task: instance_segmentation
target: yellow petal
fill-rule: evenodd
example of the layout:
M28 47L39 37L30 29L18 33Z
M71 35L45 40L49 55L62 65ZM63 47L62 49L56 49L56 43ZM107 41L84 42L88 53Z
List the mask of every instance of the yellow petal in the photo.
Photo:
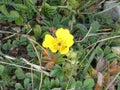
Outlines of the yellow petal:
M72 39L75 38L71 35L66 36L70 38L66 38L65 41L65 45L69 47L70 47L74 44L74 40Z
M57 48L56 48L53 46L48 48L50 49L50 50L55 53L56 51L57 53Z
M64 37L65 39L66 35L70 34L68 29L59 28L61 29L57 29L56 33L55 33L57 38L63 38Z
M71 47L73 45L74 41L73 40L74 38L72 34L71 35L68 29L66 29L61 28L56 31L56 36L58 39L62 39L62 41L64 41L65 46Z
M54 39L51 35L47 34L45 35L45 39L42 44L44 46L42 47L49 48L47 47L52 47L53 43L54 43Z
M69 48L68 47L66 48L62 48L58 51L62 54L67 54L69 52Z

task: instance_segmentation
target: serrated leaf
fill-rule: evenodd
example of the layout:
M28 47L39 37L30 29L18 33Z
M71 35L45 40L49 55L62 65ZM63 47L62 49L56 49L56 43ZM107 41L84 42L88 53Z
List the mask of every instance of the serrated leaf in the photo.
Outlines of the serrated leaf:
M3 65L0 65L0 76L2 74L5 68Z
M2 12L6 17L10 15L9 14L7 10L5 5L1 5L3 6L0 6L0 12Z
M42 11L47 17L52 18L56 15L57 15L57 9L56 11L57 7L53 6L51 6L47 3L45 3L42 9Z
M58 69L55 69L50 72L50 76L54 77L55 76L57 75Z
M95 33L98 29L99 31L100 26L99 22L95 21L91 24L91 33Z
M20 44L23 45L27 45L27 38L23 37L21 37L20 40Z
M33 30L35 37L39 37L41 34L41 30L42 32L40 25L35 25L35 26Z
M80 3L76 0L67 0L69 4L72 8L78 8L80 5Z
M82 24L76 24L75 29L77 29L77 32L83 36L86 35L87 31L88 31L87 27L86 27Z
M28 55L31 57L36 57L36 56L35 52L28 52Z
M19 18L14 22L18 25L22 25L23 23L23 19L20 15Z
M97 55L102 55L103 54L103 50L99 47L97 47L95 51Z
M111 51L110 47L108 46L106 46L104 50L104 54L105 56L109 54Z
M108 60L115 60L113 59L117 56L116 55L115 53L111 53L107 55L106 58Z
M11 40L8 40L7 43L6 43L1 47L5 50L10 50L11 46L12 48Z
M24 87L27 88L30 86L30 79L26 78L25 77L24 83Z
M16 90L23 89L23 87L20 83L16 83L15 86L15 88Z
M29 10L28 7L23 4L14 4L13 7L17 10L24 12L24 11L28 11Z
M57 73L57 77L62 81L64 79L65 75L63 71L64 70L59 70Z
M59 82L60 83L58 79L54 79L56 80L51 80L51 85L52 87L56 87L59 86Z
M47 76L44 80L44 82L45 86L50 87L51 85L50 81L48 77Z
M82 82L78 81L76 83L76 88L82 88L83 87Z
M89 78L88 80L87 78L84 82L84 87L87 88L93 88L94 84L95 84L93 79Z
M17 68L15 72L15 76L16 75L18 79L24 79L25 77L25 75L22 69L21 68Z
M9 18L18 19L19 17L19 13L16 11L12 11L14 10L10 11L10 15L8 16Z
M7 20L6 16L1 14L0 15L0 22L2 22L6 20Z

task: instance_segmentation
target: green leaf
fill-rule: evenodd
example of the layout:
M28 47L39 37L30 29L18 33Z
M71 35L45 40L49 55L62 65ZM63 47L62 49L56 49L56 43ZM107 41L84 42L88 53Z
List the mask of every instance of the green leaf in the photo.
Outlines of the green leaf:
M63 64L61 63L65 62L65 58L62 58L64 57L59 54L56 54L57 64Z
M25 77L25 75L22 69L21 68L17 68L15 72L15 76L16 75L18 79L24 79Z
M117 56L116 55L115 53L109 53L106 57L107 60L115 60L113 59Z
M42 9L42 11L47 17L52 18L57 15L57 9L56 11L57 7L53 6L51 6L47 3L45 3Z
M117 90L120 90L120 81L117 86Z
M74 78L72 76L69 81L69 83L68 87L71 88L75 88L76 82Z
M97 47L95 51L97 55L103 55L104 52L103 51L100 47Z
M61 69L57 72L57 75L58 79L62 81L65 77L64 71Z
M88 80L87 78L84 82L84 87L87 88L93 88L93 87L95 84L93 79L89 78Z
M28 55L31 57L36 57L36 53L34 52L28 52Z
M72 8L78 8L80 5L80 3L76 0L67 0L69 4Z
M0 76L2 74L5 68L3 65L0 65Z
M76 84L76 88L82 88L83 86L81 81L77 81Z
M99 22L95 21L91 24L91 33L95 33L98 29L99 31L100 26Z
M61 68L59 65L55 65L53 69L51 70L50 75L50 76L54 77L57 76L58 73Z
M24 83L24 87L27 88L30 86L30 79L26 78L25 77Z
M24 12L29 10L30 9L26 6L22 4L13 4L13 7L17 10Z
M10 15L8 16L9 18L18 19L19 17L19 13L16 11L12 11L14 10L10 11Z
M45 77L44 82L45 86L50 87L51 85L50 81L48 77Z
M24 4L32 11L33 10L35 12L37 12L36 6L35 5L34 0L24 0Z
M7 10L5 5L1 5L3 6L0 6L0 12L2 12L6 17L10 15L9 14Z
M53 77L57 75L58 69L53 69L52 71L51 69L50 76L52 76Z
M25 74L25 78L31 78L31 72L30 74L29 72Z
M2 48L5 50L10 50L11 46L12 48L11 40L8 40L7 43L3 44Z
M36 24L33 30L35 37L40 37L41 33L42 29L41 31L41 26L37 24L37 26Z
M54 88L60 85L58 84L60 83L58 79L54 79L56 80L51 80L51 84L52 88Z
M110 47L108 46L106 46L104 50L104 54L105 56L109 54L111 51Z
M18 25L22 25L23 24L23 20L22 16L18 16L20 17L14 22Z
M82 24L76 24L75 26L75 30L78 30L76 32L82 35L82 36L86 35L87 31L88 31L87 27Z
M6 16L1 14L0 15L0 22L2 22L6 20L7 20Z
M15 90L19 90L23 89L23 85L22 87L21 83L16 83L15 86Z
M27 41L28 39L24 37L20 37L20 44L23 45L27 45Z

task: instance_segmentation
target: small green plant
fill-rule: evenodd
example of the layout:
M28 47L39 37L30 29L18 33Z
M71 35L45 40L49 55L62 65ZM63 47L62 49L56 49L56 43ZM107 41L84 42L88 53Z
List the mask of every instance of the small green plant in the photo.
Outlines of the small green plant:
M106 90L111 89L119 90L120 88L120 38L120 32L119 19L115 20L113 16L120 16L120 15L116 15L119 9L119 1L106 0L99 1L101 0L0 0L0 90ZM109 8L105 9L105 5L110 4ZM111 12L111 15L108 14ZM110 11L113 10L113 12Z

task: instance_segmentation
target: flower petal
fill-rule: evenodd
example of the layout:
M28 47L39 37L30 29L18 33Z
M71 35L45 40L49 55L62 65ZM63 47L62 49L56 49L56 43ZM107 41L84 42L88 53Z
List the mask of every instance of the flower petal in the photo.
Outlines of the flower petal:
M65 48L62 48L58 51L62 54L67 54L69 51L69 47Z
M55 33L57 38L63 38L64 37L65 39L66 35L70 34L68 29L59 28L61 29L57 29L56 33Z
M65 41L66 46L70 47L74 44L74 40L72 39L75 38L71 35L66 36L70 38L66 38Z
M50 49L50 50L55 53L56 51L57 53L57 48L56 48L53 46L48 48Z
M51 35L47 34L45 35L45 39L42 44L44 46L42 47L49 48L47 47L52 47L53 43L54 43L54 39Z

